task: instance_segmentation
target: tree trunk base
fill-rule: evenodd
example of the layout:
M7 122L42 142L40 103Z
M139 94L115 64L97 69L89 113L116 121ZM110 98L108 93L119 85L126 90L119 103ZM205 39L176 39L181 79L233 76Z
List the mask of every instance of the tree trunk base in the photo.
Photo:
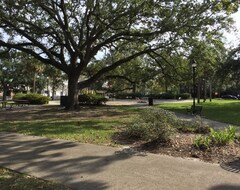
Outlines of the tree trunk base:
M81 109L79 104L75 104L74 106L70 107L66 106L64 109L64 110L69 111L80 111L80 109Z

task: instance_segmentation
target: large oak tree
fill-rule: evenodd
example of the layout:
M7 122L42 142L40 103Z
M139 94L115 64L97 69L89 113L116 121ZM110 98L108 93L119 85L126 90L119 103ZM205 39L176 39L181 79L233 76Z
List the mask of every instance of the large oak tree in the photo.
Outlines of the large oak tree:
M68 102L67 109L73 109L77 103L77 96L78 90L87 87L99 79L101 76L123 64L128 62L137 57L150 52L163 49L173 44L184 49L184 44L188 39L193 37L202 38L209 32L217 32L228 23L228 15L222 10L236 9L237 1L223 0L224 4L217 0L147 0L71 0L1 0L0 5L0 45L8 50L15 49L26 53L46 64L52 65L66 73L68 77ZM95 58L103 57L110 51L117 51L126 52L124 57L113 62L99 67L94 73L83 81L79 81L79 78L91 64L98 64L94 62Z

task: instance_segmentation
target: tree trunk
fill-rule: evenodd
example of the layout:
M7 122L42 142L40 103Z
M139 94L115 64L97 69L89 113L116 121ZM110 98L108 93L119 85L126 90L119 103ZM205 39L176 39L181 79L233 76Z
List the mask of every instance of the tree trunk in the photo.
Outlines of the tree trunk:
M71 110L78 109L79 108L78 99L78 91L79 93L78 84L78 79L79 77L80 76L72 74L74 75L69 75L68 78L68 93L67 104L66 108L67 110Z
M49 82L49 78L47 76L47 96L50 97Z
M211 103L212 100L212 82L210 80L209 87L209 99Z
M201 80L198 80L197 91L197 103L199 104L200 103L201 93L201 89L202 83L201 85Z
M2 100L5 101L6 101L7 97L6 99L7 95L7 91L8 89L6 84L3 84L3 95Z
M207 90L206 85L207 87L206 80L204 80L204 103L206 101L207 95Z
M55 87L53 83L52 90L52 100L56 99L55 98Z
M133 97L131 97L135 99L136 97L136 83L134 81L132 89Z
M165 91L167 94L168 90L168 82L166 78L165 83Z
M36 91L36 73L34 73L33 82L33 93L37 92Z

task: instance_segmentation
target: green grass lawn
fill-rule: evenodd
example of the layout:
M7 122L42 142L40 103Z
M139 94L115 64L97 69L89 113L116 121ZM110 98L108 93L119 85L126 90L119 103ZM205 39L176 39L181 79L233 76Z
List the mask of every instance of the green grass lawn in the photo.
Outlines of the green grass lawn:
M45 112L41 111L34 113L30 113L28 114L36 116L38 115L42 116L38 119L30 119L26 121L22 121L17 119L10 121L6 121L0 122L0 131L15 132L29 135L42 136L55 139L61 139L75 141L85 143L89 143L106 145L110 145L114 146L116 143L113 137L118 131L122 129L126 124L134 115L138 110L136 107L126 106L116 106L116 108L111 108L108 112L107 108L97 107L93 109L82 110L78 113L74 113L74 117L72 117L71 112L62 112L62 116L56 116L59 111L57 110L49 110L49 112ZM63 113L67 115L66 117L63 117ZM90 116L87 114L91 112Z
M87 119L79 120L73 119L63 120L59 119L59 120L44 120L39 121L37 120L25 122L18 121L16 122L6 122L0 124L0 131L16 132L29 135L43 136L51 138L70 140L86 143L103 144L111 144L112 140L111 137L118 129L114 127L124 124L117 119L111 119L107 118L99 119L94 119L92 118L88 120Z
M214 100L211 102L204 102L206 103L201 102L200 104L195 104L198 105L203 106L202 115L206 118L222 122L240 126L240 100ZM158 106L162 108L182 113L186 113L186 108L190 108L192 105L192 103L176 103L172 104L162 104Z

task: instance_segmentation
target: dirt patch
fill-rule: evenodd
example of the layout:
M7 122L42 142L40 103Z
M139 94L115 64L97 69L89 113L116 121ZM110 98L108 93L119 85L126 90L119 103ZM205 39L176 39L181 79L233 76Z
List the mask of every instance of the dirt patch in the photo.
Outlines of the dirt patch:
M240 158L240 142L236 141L226 146L220 146L212 147L206 150L199 150L193 146L194 138L199 134L195 134L191 133L189 134L181 133L177 134L175 138L169 143L163 143L155 141L153 142L149 142L139 141L135 139L130 139L125 136L123 132L115 136L115 140L120 144L127 145L140 152L144 151L156 154L163 154L175 157L190 158L195 158L199 159L203 161L214 163L229 163L234 161Z
M157 153L166 154L172 156L183 157L198 158L204 161L216 163L219 163L231 161L237 157L240 156L240 144L239 142L231 143L230 145L224 146L220 146L212 147L206 150L200 150L194 147L193 145L193 141L196 136L196 134L178 134L174 140L171 143L167 144L163 144L154 142L150 143L145 143L137 147L148 151L153 153Z
M79 111L67 111L62 107L54 105L40 105L34 106L30 105L30 106L19 107L15 107L9 110L1 110L0 113L0 121L23 121L34 120L55 119L62 119L83 118L89 118L94 117L92 118L101 117L112 117L125 116L129 114L118 110L112 106L100 106L96 107L92 106L85 106L81 107Z

